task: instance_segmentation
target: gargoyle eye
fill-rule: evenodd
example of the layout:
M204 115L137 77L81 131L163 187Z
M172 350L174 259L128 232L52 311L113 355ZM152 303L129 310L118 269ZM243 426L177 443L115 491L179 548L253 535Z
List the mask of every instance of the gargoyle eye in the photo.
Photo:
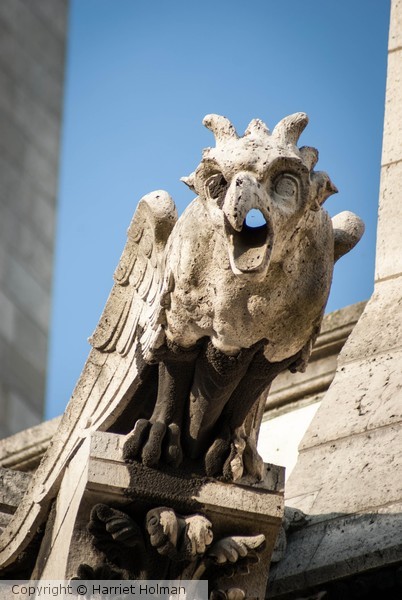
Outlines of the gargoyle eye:
M297 198L298 188L298 182L297 178L292 175L285 173L278 177L275 182L274 187L274 192L282 198L287 200L291 200Z
M208 178L205 184L208 194L211 199L218 200L222 198L223 194L226 190L228 183L224 177L221 173L216 173Z

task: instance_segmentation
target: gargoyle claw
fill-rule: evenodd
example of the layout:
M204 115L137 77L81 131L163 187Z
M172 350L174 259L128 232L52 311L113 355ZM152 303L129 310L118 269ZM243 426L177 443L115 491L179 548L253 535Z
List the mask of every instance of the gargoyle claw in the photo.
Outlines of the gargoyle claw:
M176 466L180 465L183 459L183 454L180 442L180 438L181 434L179 426L173 423L168 426L167 436L168 434L168 444L166 454L166 461Z
M151 423L146 419L139 419L135 424L133 431L129 435L126 440L124 444L123 451L123 459L126 461L131 461L140 456L142 448L145 442Z
M151 425L148 437L148 440L144 446L142 453L142 461L144 465L150 467L154 467L158 465L161 456L162 448L162 443L164 439L167 427L165 423L161 422L156 422Z
M182 461L183 455L180 443L180 429L178 425L174 423L167 425L161 421L152 422L146 419L139 419L136 423L132 432L128 435L123 448L123 457L125 461L141 460L145 466L152 467L156 467L161 459L177 467Z

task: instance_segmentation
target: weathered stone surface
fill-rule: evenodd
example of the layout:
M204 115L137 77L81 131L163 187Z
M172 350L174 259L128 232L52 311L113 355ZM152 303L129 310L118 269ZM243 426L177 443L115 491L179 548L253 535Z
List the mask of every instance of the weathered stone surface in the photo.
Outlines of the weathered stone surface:
M384 128L382 155L382 166L402 160L402 48L389 53L388 57L386 97L385 107Z
M394 351L374 357L370 360L356 361L348 363L341 367L333 384L328 391L313 421L300 446L300 451L355 434L362 433L381 427L402 422L402 405L400 395L402 384L399 377L402 367L402 351ZM352 394L350 388L350 381L356 381ZM342 413L342 421L338 418Z
M39 371L32 365L15 349L15 345L8 343L0 336L0 378L8 392L15 392L21 396L25 397L28 404L37 410L38 418L41 419L43 408L44 386L45 388L44 371ZM22 426L26 426L25 422Z
M44 66L48 71L56 76L60 76L63 71L64 45L59 37L54 36L45 23L34 12L29 9L29 3L19 2L14 2L7 0L1 3L0 12L0 17L6 21L18 41L27 53Z
M355 327L353 334L348 339L338 360L338 365L342 367L353 361L370 361L382 354L390 353L391 351L400 349L402 345L402 303L400 289L401 283L397 278L378 282L375 286L373 295L368 302L362 315Z
M53 436L60 422L60 417L47 421L4 439L0 440L0 467L16 470L27 471L31 471L37 467Z
M305 590L312 586L323 585L331 581L394 563L400 560L402 549L399 534L402 522L401 504L394 504L382 509L353 515L342 515L335 513L330 513L325 521L311 525L302 530L292 533L288 538L288 548L284 560L273 567L268 590L268 597L278 599L295 590Z
M375 278L377 282L396 274L402 274L402 257L400 251L400 224L402 217L402 210L400 202L402 171L402 159L401 161L383 167L381 173L380 196L383 200L380 204L379 208L377 234L377 250L376 257ZM401 69L402 67L402 57L401 59ZM402 79L400 85L402 88Z
M380 507L386 503L395 502L402 498L402 481L395 481L395 465L402 464L402 424L397 424L379 428L366 433L338 439L301 452L298 463L286 486L286 498L289 505L295 508L302 508L294 503L293 496L299 496L301 491L305 494L316 494L309 511L310 515L326 515L331 512L344 513L357 512L369 507Z
M10 514L14 513L26 490L31 477L30 474L14 471L0 467L0 512Z
M40 553L34 573L34 577L46 579L67 579L76 575L82 562L94 567L107 557L111 566L120 543L126 556L126 567L134 569L139 551L128 554L124 539L130 547L139 543L138 538L144 531L137 517L137 508L141 507L140 514L149 501L153 507L158 500L164 507L152 510L153 526L148 522L147 529L151 536L151 544L161 556L158 567L158 578L165 578L167 564L163 557L172 559L178 542L173 532L176 518L183 520L186 533L199 550L194 556L190 548L183 548L182 552L191 552L188 556L181 555L182 566L187 564L186 577L192 579L190 566L195 556L195 567L200 576L206 576L212 561L225 565L227 553L242 552L245 561L247 548L254 554L265 538L265 548L258 551L261 556L260 564L251 566L253 577L245 577L236 573L236 567L233 562L234 575L230 578L225 575L225 569L219 576L216 565L210 584L220 588L239 587L245 590L247 596L262 597L265 590L267 574L267 557L271 554L283 515L283 498L280 492L261 489L257 495L252 488L180 475L160 473L139 464L128 466L122 460L122 438L118 435L96 433L84 443L74 459L69 464L60 489L54 518L50 519L45 537L53 540L50 551ZM165 532L165 544L170 540L167 546L158 546L159 533L155 531L157 516L161 527L168 517L172 525ZM206 522L210 537L201 544L199 536L199 526ZM100 524L114 520L108 531L113 532L108 542ZM128 543L127 527L133 526L133 542ZM126 533L119 542L119 523ZM122 574L122 562L114 566ZM95 538L93 545L89 531ZM112 468L114 477L109 477ZM114 508L108 509L110 502Z
M390 23L389 42L389 51L391 52L397 49L402 48L402 19L401 0L393 0L391 7Z

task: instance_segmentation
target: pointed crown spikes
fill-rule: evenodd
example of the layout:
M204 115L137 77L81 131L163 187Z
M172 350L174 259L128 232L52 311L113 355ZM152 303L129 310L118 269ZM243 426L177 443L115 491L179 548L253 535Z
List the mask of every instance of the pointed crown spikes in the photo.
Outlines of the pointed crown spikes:
M244 135L247 136L247 135L254 136L264 136L262 135L269 136L270 132L268 128L264 122L259 119L253 119L249 124L246 130Z
M308 122L308 116L304 113L300 112L288 116L283 119L277 124L272 133L272 137L279 142L296 145L300 136ZM234 127L226 117L214 114L211 114L204 117L203 124L214 133L217 144L222 143L230 139L240 139ZM261 137L270 136L270 131L263 121L257 119L253 119L248 126L245 132L245 136ZM307 158L307 152L306 157L313 165L314 159L314 154L310 153Z
M227 139L232 138L238 139L238 136L234 127L229 120L225 117L215 114L211 114L204 117L203 122L204 126L211 130L214 134L217 143L226 141Z
M272 133L273 137L285 143L296 145L299 138L308 123L308 117L305 113L299 112L301 113L295 113L284 118L277 124Z

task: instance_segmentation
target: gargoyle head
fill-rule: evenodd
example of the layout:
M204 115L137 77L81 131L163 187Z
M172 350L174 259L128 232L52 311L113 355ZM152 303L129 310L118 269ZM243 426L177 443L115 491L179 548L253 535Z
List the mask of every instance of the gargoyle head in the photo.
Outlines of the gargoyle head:
M337 191L327 174L313 171L318 159L318 151L310 147L298 148L296 144L309 119L305 113L296 113L281 120L271 133L263 122L257 119L252 120L241 138L227 118L216 115L207 115L202 123L215 134L216 147L204 149L201 162L194 173L182 180L199 195L200 200L205 204L216 230L223 236L227 245L231 267L235 274L258 279L265 276L271 260L279 260L284 246L294 233L301 219L306 217L310 211L319 211L326 198ZM247 222L250 211L259 211L262 216L262 225L251 227Z

